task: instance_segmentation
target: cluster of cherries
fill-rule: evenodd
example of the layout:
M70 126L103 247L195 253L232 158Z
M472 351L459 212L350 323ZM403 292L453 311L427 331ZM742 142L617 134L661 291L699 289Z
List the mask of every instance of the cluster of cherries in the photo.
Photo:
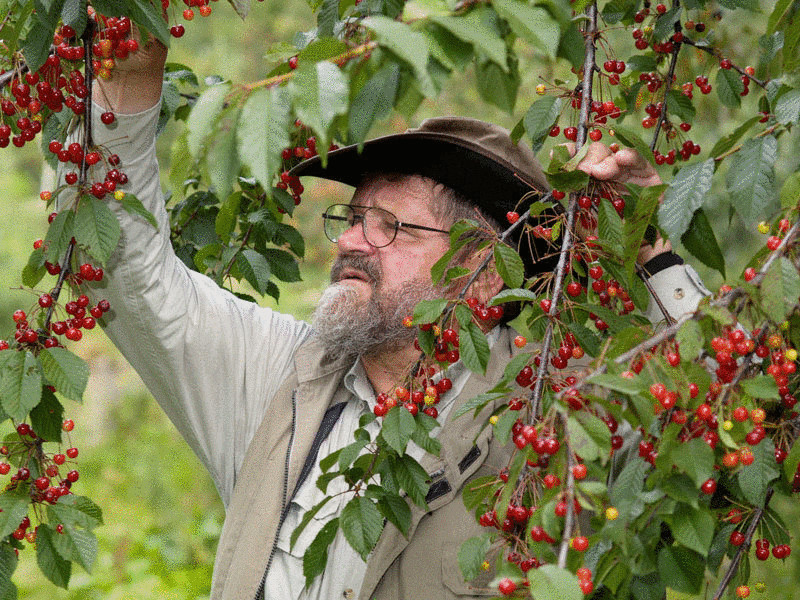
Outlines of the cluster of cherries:
M401 406L407 410L412 416L416 416L420 410L425 414L433 418L438 418L438 410L436 406L447 392L452 389L452 381L446 377L442 377L434 383L433 378L437 370L434 366L427 367L421 366L416 377L407 386L398 386L390 393L379 393L376 398L376 404L373 411L376 416L383 417L394 407Z
M291 135L294 141L292 145L282 150L282 171L276 184L277 188L290 192L295 204L299 206L304 188L298 177L290 175L291 169L299 163L317 155L316 137L308 135L308 131L300 120L296 119L294 123L295 129ZM339 149L338 145L331 143L328 151Z
M210 4L210 0L183 0L183 4L188 7L183 10L182 15L185 21L192 21L196 14L194 9L196 8L198 13L203 17L208 17L212 11ZM185 33L185 25L178 23L170 27L170 33L173 37L178 38L182 37ZM170 0L161 0L161 7L166 14L170 6Z

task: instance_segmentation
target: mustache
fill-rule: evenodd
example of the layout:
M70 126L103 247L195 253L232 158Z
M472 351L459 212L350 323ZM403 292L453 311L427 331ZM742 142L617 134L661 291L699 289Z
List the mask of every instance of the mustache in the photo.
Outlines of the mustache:
M359 254L340 254L336 259L331 269L331 274L330 279L333 284L339 281L343 278L343 273L348 270L356 270L364 274L373 285L379 282L383 276L378 261Z

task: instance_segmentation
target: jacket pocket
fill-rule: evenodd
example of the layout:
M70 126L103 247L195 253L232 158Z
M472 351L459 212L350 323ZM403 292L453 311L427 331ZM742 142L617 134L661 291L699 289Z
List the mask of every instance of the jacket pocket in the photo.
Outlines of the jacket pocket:
M475 598L496 597L500 595L498 589L487 586L493 577L493 571L483 572L474 580L466 583L459 567L457 558L460 544L447 544L443 546L441 555L442 561L442 581L445 586L455 597L460 599Z

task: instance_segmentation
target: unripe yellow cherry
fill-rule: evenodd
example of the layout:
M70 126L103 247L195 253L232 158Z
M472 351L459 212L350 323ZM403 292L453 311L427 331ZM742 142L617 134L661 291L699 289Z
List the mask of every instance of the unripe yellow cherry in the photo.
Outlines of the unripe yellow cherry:
M536 93L539 95L544 95L546 92L546 85L544 84L538 84L536 87Z
M124 199L125 195L125 193L121 190L117 190L114 192L114 196L115 200L120 201Z
M758 232L762 234L766 234L769 233L770 229L770 225L766 222L762 221L758 224L757 228Z
M786 359L790 361L794 361L798 359L798 354L797 350L793 348L790 348L785 351L784 355Z
M483 562L481 565L482 570L487 571L491 568L490 563L487 561L483 561Z
M722 426L725 431L729 431L733 428L733 424L731 420L725 420L722 425Z
M492 415L489 420L490 424L495 425L498 421L499 419L497 415Z
M619 515L619 510L614 507L608 507L605 512L606 519L610 521L616 520L617 519Z

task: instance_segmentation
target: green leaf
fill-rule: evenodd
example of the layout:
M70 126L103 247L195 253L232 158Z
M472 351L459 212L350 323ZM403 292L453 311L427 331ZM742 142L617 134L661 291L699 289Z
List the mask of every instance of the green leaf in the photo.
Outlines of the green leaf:
M792 481L792 480L800 462L800 444L794 442L783 464L783 468L785 476L788 481Z
M483 536L470 538L461 544L457 556L460 569L465 581L470 581L476 578L481 572L481 566L486 557L491 545L491 540L488 534L481 535Z
M41 400L42 388L42 374L36 359L30 351L22 352L7 350L0 354L0 404L7 415L17 421L22 421L26 419L28 414Z
M48 515L51 522L67 524L90 530L103 523L101 509L93 501L86 497L75 495L69 495L67 496L61 496L56 503L47 507Z
M531 146L534 152L538 152L549 135L550 130L560 115L563 102L561 98L550 95L546 95L532 104L528 110L523 120L525 130L531 142Z
M794 4L794 0L778 0L775 4L771 13L768 19L766 33L770 34L776 31L778 25L790 11Z
M241 112L237 129L238 152L242 163L248 167L253 175L266 191L271 189L273 177L282 167L282 151L292 143L287 132L291 121L288 96L283 88L259 89L251 95L245 103Z
M582 600L584 596L580 589L579 582L575 574L566 569L562 569L552 564L546 564L528 572L529 586L531 597L541 599L576 600Z
M592 377L588 380L592 384L629 395L636 395L645 391L646 387L639 378L625 378L620 376L608 374L599 374Z
M45 259L42 247L34 249L29 257L28 261L22 272L22 282L26 287L35 288L44 275L47 271L44 265Z
M383 528L383 520L381 514L373 502L362 496L353 497L345 506L340 516L340 525L345 537L350 545L365 561L377 542Z
M740 140L747 131L761 119L758 115L746 121L731 133L720 138L715 144L709 154L712 157L718 157L732 149L736 143Z
M800 201L800 173L796 172L790 174L785 180L780 192L781 208L784 209L793 209ZM30 259L33 260L33 254Z
M658 207L660 198L666 188L665 184L651 187L635 189L636 200L634 213L623 221L624 245L623 262L629 277L633 276L636 260L641 244L654 213ZM602 204L611 204L607 201Z
M589 177L587 173L579 170L561 171L554 173L546 173L547 180L552 187L563 192L569 192L581 190L587 186L589 181Z
M377 507L384 518L393 524L407 537L411 521L411 511L405 499L396 494L389 492L385 492L378 500Z
M230 83L221 83L212 86L205 90L197 100L190 113L187 122L188 133L187 142L190 153L196 159L201 156L207 139L211 136L218 118L223 109L224 104L231 87Z
M495 264L498 273L509 288L517 288L521 286L524 280L524 265L522 260L516 250L503 243L499 243L494 245L494 256Z
M18 564L18 560L15 549L9 544L3 543L0 547L0 600L18 600L17 588L11 580L11 578Z
M719 271L725 278L725 260L707 216L702 208L698 208L694 214L687 230L681 237L681 242L691 254L709 267Z
M54 264L58 263L62 258L74 234L74 227L75 213L71 210L63 208L53 220L48 229L44 242L45 251L44 255L46 260Z
M231 235L235 229L239 213L240 205L242 198L242 192L237 192L236 194L232 194L223 199L216 217L215 224L215 232L219 237L223 244L228 244L230 240Z
M79 205L75 219L74 236L79 244L86 249L89 254L102 264L106 262L116 247L121 235L121 228L115 215L105 202L91 196L84 196Z
M581 411L571 414L568 420L568 425L571 441L571 449L586 461L600 460L604 465L610 455L611 447L610 439L611 435L609 430L605 423L592 414Z
M147 0L92 0L92 4L98 13L105 15L128 16L142 29L152 34L165 45L169 46L171 38L160 4L151 2Z
M698 488L704 482L713 475L714 455L713 451L703 439L696 438L674 447L670 454L670 458L675 465L689 476Z
M761 307L775 323L781 323L792 309L800 296L800 275L789 260L785 257L781 257L770 266L765 276L760 289L762 300Z
M348 123L351 140L362 146L374 122L387 117L390 113L398 93L400 77L399 66L395 63L390 63L375 73L359 91L353 100L348 115Z
M761 375L742 380L741 385L743 390L751 397L757 399L772 399L776 400L780 399L778 388L773 377L769 375Z
M647 144L642 140L638 133L633 130L623 126L614 125L614 136L624 145L635 149L640 155L646 159L655 167L655 162L654 155Z
M76 33L76 36L80 37L85 29L87 21L87 0L66 0L61 10L61 17L64 24L72 26Z
M305 125L312 128L317 138L317 148L324 162L331 137L329 131L335 118L347 112L349 100L349 86L345 75L340 68L330 62L324 61L301 66L295 71L288 87L292 97L295 111Z
M56 397L54 393L47 388L43 388L42 391L41 401L30 411L31 425L33 429L39 437L47 441L60 443L62 430L63 416L63 407Z
M667 92L667 104L669 112L679 117L682 121L690 123L694 120L696 112L693 101L679 91L675 90L671 90Z
M400 488L405 490L411 500L419 507L428 508L425 499L429 489L429 476L418 462L408 455L404 455L400 457L390 457L387 461L387 466L395 476Z
M758 507L763 506L766 493L770 483L781 475L774 457L775 448L771 439L767 438L752 449L754 459L753 463L742 468L738 475L738 482L743 494L748 501Z
M319 36L328 37L333 35L335 26L338 21L340 0L323 0L322 5L319 9L317 15L317 32Z
M774 187L774 166L777 156L777 139L771 135L746 141L739 152L733 156L726 178L727 188L732 197L730 202L746 224L754 226L777 209L777 200Z
M520 38L526 41L539 51L555 59L560 40L560 28L558 23L554 20L549 11L541 7L533 7L526 3L515 0L493 0L492 5L502 19L506 20L514 33Z
M326 496L319 502L310 509L305 511L300 522L293 531L290 537L290 548L293 549L300 535L318 512L323 507L327 504L328 501L332 499L332 496Z
M623 249L621 243L624 239L623 234L623 223L621 218L611 202L601 202L598 208L598 230L600 238L604 242L604 246L608 251L621 258L623 253Z
M699 356L703 345L703 335L699 323L695 320L687 320L681 327L676 335L676 340L680 347L680 351L682 356L688 359L692 359Z
M236 147L237 142L235 130L241 111L237 108L223 114L219 121L213 140L209 143L205 162L209 177L217 196L223 201L231 195L241 167Z
M339 528L339 518L337 517L326 523L318 533L305 552L303 558L303 573L306 579L305 588L309 588L314 579L323 572L327 563L328 551L330 545L335 538Z
M436 95L436 88L427 69L429 52L428 47L428 41L425 35L415 31L407 25L379 15L375 15L365 18L361 23L374 33L379 44L390 51L412 68L420 91L427 97L431 98Z
M675 24L675 23L680 21L681 6L679 4L673 6L666 12L658 16L655 25L653 34L655 40L662 40L673 33Z
M83 359L63 348L54 347L42 350L38 357L45 376L58 392L71 399L80 402L88 380L89 370L88 365Z
M495 63L485 59L479 59L476 68L476 78L477 88L481 98L488 103L498 107L509 114L513 112L520 83L519 70L515 68L505 71Z
M449 301L443 298L431 300L423 300L418 303L414 309L413 318L415 324L427 324L435 322L441 315L447 306Z
M80 564L88 573L90 573L96 557L98 544L95 535L89 531L78 529L70 525L64 525L62 533L50 531L53 546L60 556L66 560Z
M714 159L709 159L703 162L690 165L682 168L675 177L666 193L658 214L659 226L673 239L679 239L687 229L695 211L702 206L706 194L710 190L714 171Z
M274 248L268 248L264 251L264 255L269 264L271 271L275 277L281 281L288 282L293 282L300 281L299 267L295 258L289 253L283 250Z
M644 476L648 469L648 464L639 457L635 457L627 463L614 482L609 493L609 498L612 504L619 510L621 517L629 517L633 511L634 507L641 502L638 497L643 488L644 482Z
M0 537L5 538L16 530L23 518L27 515L30 499L24 496L8 492L5 492L0 495Z
M416 428L416 424L414 418L407 409L401 406L397 406L386 414L381 430L381 434L388 444L392 448L401 456L404 452L407 444Z
M658 554L658 570L662 581L667 587L679 592L690 594L696 594L700 592L703 581L705 562L700 555L691 550L677 546L664 546Z
M800 118L800 90L794 89L779 97L776 103L773 111L778 122L785 125L792 123L797 123Z
M50 24L45 24L39 19L34 19L33 24L24 41L22 50L24 55L25 61L29 68L35 72L44 64L48 56L56 26L54 23Z
M738 73L732 69L719 69L716 76L715 83L717 94L722 104L730 108L738 108L741 103L741 99L740 94L744 88Z
M450 32L455 36L463 41L472 44L476 51L479 51L504 71L509 70L506 54L506 45L499 33L496 13L484 6L480 6L471 10L464 15L459 17L449 16L431 16L432 21Z
M123 209L130 214L141 216L156 229L158 228L157 221L151 212L147 210L143 204L134 194L126 192L120 203Z
M707 556L713 538L716 520L705 508L694 509L686 504L679 504L676 510L668 520L673 536L683 546L696 551L703 556Z
M243 250L237 255L236 262L237 267L245 278L259 293L264 294L270 281L271 271L270 266L265 257L255 250L247 248Z
M490 351L485 335L475 323L470 322L466 324L461 323L461 329L459 333L459 343L460 357L466 367L475 373L484 374L489 361Z
M54 545L54 536L60 535L52 531L49 526L40 526L36 542L36 548L37 562L43 574L54 584L59 587L66 589L68 585L71 574L71 562L61 557Z

